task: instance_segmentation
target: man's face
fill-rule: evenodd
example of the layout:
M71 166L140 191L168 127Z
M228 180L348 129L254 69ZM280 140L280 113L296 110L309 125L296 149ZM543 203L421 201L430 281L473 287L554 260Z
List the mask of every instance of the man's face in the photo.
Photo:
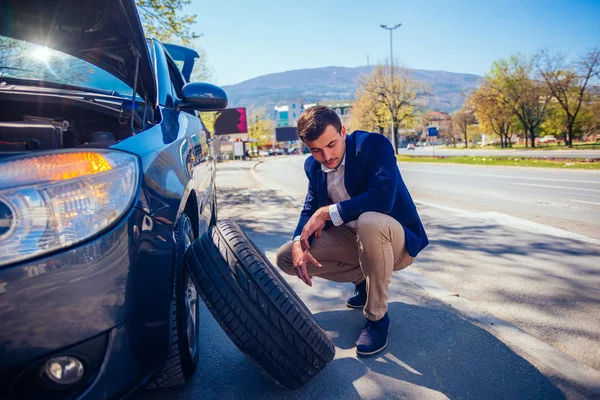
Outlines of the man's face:
M328 125L324 132L320 137L313 141L307 141L306 144L314 158L320 163L326 167L332 169L338 168L343 158L345 151L346 128L343 126L340 133L338 133L333 125Z

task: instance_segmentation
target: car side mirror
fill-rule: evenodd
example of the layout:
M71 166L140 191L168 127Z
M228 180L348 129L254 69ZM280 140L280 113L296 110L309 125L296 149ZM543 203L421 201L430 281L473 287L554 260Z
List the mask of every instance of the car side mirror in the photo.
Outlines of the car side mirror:
M226 108L228 103L228 99L224 90L218 86L202 82L191 82L183 86L182 91L182 101L178 106L178 110L191 109L202 111L216 110Z

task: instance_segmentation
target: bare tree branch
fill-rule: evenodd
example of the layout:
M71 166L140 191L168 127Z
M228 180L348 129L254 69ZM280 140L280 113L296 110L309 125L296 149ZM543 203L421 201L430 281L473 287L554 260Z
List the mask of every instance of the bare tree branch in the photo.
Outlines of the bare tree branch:
M571 147L574 136L574 127L583 103L589 100L588 88L591 82L595 81L600 73L600 48L595 48L571 63L567 63L565 55L560 53L553 54L546 49L541 51L536 59L536 67L552 96L556 100L563 110L566 118L565 125L567 132L567 144Z

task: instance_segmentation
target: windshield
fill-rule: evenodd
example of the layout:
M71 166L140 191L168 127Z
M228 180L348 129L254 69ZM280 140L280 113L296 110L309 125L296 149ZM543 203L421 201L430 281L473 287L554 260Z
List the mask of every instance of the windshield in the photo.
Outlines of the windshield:
M14 78L72 85L105 91L113 91L122 96L131 96L132 88L109 73L85 61L64 53L42 46L0 35L0 78Z

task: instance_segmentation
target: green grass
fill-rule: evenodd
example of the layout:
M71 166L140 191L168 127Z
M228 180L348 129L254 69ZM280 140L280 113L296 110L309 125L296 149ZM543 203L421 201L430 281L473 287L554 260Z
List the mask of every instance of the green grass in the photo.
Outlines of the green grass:
M510 148L503 148L499 145L492 145L483 147L470 145L470 147L466 148L461 144L457 144L456 148L452 146L448 146L442 147L446 150L484 150L488 149L501 150L526 150L530 151L545 150L598 150L600 153L600 143L588 142L583 143L574 143L572 147L570 148L564 145L564 143L559 146L555 143L546 143L538 144L535 148L527 147L523 144L515 144Z
M501 166L522 167L537 167L550 168L573 169L585 169L600 170L600 161L586 161L582 159L564 159L560 160L538 159L519 157L506 157L474 156L442 156L438 157L428 156L403 156L397 156L398 161L403 162L451 163L458 164L481 165Z

